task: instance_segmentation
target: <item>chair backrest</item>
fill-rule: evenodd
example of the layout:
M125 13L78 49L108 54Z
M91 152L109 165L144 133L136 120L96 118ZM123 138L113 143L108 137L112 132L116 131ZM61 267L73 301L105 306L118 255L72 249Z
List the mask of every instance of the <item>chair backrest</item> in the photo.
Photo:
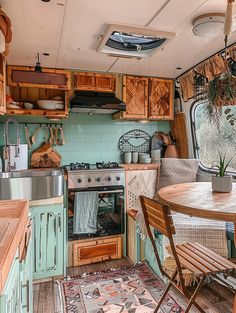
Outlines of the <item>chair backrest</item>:
M173 234L175 233L175 229L173 224L173 220L171 214L169 206L160 204L156 201L151 199L144 196L140 196L140 200L144 216L147 229L147 232L149 227L151 226L158 231L169 238Z
M170 208L168 205L164 205L155 200L148 198L144 196L140 196L140 200L141 204L148 235L151 241L156 258L159 268L162 274L170 278L167 274L163 269L159 254L157 250L156 243L152 232L149 226L151 226L156 230L162 234L168 237L170 244L171 250L177 266L177 271L179 275L181 285L184 289L184 283L182 271L181 266L175 247L173 238L173 234L175 234L175 230L172 217Z

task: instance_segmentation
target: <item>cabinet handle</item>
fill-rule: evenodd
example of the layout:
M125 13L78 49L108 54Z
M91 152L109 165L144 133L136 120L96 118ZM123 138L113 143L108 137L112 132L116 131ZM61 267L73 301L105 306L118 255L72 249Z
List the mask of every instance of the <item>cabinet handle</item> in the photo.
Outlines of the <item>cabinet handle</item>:
M27 280L26 284L24 284L23 283L22 288L26 288L26 294L27 292L26 301L26 306L23 307L26 307L27 313L30 313L30 291L29 280Z
M59 232L61 232L61 216L59 213L58 220L58 224Z

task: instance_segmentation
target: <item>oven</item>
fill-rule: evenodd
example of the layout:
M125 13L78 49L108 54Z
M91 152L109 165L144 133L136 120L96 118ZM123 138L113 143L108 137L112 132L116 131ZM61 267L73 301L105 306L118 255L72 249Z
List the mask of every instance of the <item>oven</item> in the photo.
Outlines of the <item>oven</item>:
M120 168L114 169L79 170L68 171L68 237L69 241L88 239L95 238L122 235L125 231L125 194L124 187L125 177L124 170ZM82 209L79 201L78 206L76 208L78 194L81 200L84 193L88 193L92 195L95 193L97 197L96 201L96 205L91 214L97 215L91 217L86 210L87 202L83 203ZM88 230L80 232L75 232L74 227L74 223L76 223L76 219L81 219L81 223L91 223L89 217L95 226L91 232L85 224L84 228ZM85 196L86 201L90 201ZM86 213L86 219L84 216Z

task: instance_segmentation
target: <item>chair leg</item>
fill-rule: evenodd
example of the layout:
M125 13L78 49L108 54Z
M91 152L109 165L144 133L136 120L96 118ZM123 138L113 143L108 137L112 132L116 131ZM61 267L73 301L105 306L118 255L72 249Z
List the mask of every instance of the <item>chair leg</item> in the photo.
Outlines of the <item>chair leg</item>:
M205 278L204 276L203 279L202 277L194 292L190 299L185 311L185 313L188 313L189 312L192 305L194 304L198 309L199 310L204 313L203 309L201 309L201 308L195 301L196 298L200 290L203 285Z
M165 298L172 285L172 280L174 280L177 275L177 274L178 273L176 269L175 271L171 279L171 280L167 286L157 306L154 312L155 313L157 313L159 309L161 306L161 305Z
M157 313L162 304L162 303L164 300L167 294L171 287L172 283L170 282L166 288L159 302L158 303L158 304L154 312L155 313Z

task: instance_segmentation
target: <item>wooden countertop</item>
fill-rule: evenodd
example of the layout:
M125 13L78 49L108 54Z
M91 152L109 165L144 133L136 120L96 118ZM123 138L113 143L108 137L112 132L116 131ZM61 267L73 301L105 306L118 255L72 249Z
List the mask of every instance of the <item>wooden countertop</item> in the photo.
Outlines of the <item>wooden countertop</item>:
M129 164L120 164L120 166L124 168L126 170L155 170L159 169L160 165L160 163L140 164L142 163L131 163Z
M3 290L5 284L13 261L20 242L25 231L27 225L29 210L28 206L28 202L24 200L11 200L7 201L3 200L5 201L0 201L0 295Z

